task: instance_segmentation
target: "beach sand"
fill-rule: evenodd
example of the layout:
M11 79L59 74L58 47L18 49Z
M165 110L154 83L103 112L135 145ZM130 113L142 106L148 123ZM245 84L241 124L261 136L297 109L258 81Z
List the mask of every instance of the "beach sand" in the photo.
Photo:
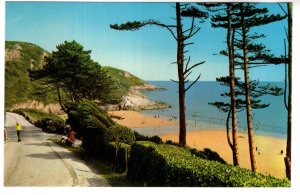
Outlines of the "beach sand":
M142 114L142 113L135 111L127 111L121 110L123 111L110 111L109 114L112 115L118 116L124 118L119 120L120 119L113 118L114 121L121 125L126 126L130 128L142 128L166 126L176 126L178 125L176 121L173 120L171 121L161 118L156 118Z
M258 170L257 171L266 175L271 175L280 178L285 178L284 154L280 154L281 150L283 150L285 154L286 140L272 137L256 135L255 138L255 145L259 151L255 151ZM225 127L224 129L206 130L194 130L187 133L187 145L194 148L201 150L205 148L209 148L214 151L215 151L227 162L232 164L232 152L228 144L226 134ZM114 119L119 124L132 128L142 128L162 126L178 126L178 121L171 121L160 118L156 118L134 111L115 111L109 113L125 118L120 120ZM248 136L244 133L238 133L238 143L240 166L244 168L251 169L248 144ZM164 141L170 140L178 142L178 133L170 133L159 135Z

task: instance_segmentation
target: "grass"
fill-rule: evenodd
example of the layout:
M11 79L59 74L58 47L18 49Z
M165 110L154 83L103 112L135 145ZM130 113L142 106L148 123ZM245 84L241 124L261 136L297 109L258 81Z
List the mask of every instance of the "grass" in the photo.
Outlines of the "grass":
M32 68L32 64L34 68L39 68L43 66L44 62L43 57L44 53L50 54L42 48L37 45L31 43L12 41L5 41L5 48L9 51L15 49L15 46L18 45L23 49L18 50L22 53L21 54L20 58L13 61L9 61L5 63L5 110L9 110L13 105L33 100L36 100L45 104L46 105L52 103L57 103L58 101L57 95L55 90L52 90L40 81L31 81L28 73L28 69ZM129 89L133 86L146 84L145 82L139 78L133 75L129 74L125 74L125 71L114 68L107 66L101 67L108 72L107 73L117 84L119 90L115 90L116 96L123 96L127 94ZM65 99L66 95L62 93L62 98Z
M28 119L31 123L35 124L39 121L41 121L45 119L50 119L56 121L60 121L58 122L64 123L64 120L58 116L54 114L42 112L42 111L35 109L24 108L20 108L13 111L21 115Z
M109 165L107 161L103 159L97 159L93 158L86 153L82 148L69 146L61 142L57 139L50 139L50 140L59 145L67 149L72 152L78 157L86 163L86 165L92 169L95 169L98 174L99 172L99 176L100 176L108 181L109 185L113 187L137 187L142 186L141 184L134 182L130 181L126 176L126 173L115 173L112 165Z
M102 66L103 70L107 71L108 76L109 76L116 82L117 82L119 89L116 93L119 95L123 96L127 94L128 90L133 86L143 85L146 84L144 81L137 77L129 73L126 78L125 73L127 71L125 71L115 68L108 66Z
M22 49L20 49L21 54L19 59L13 61L9 61L5 63L5 107L7 111L15 104L23 102L27 102L29 100L37 100L46 104L53 103L57 102L56 93L53 91L49 91L49 88L46 88L44 84L39 81L31 81L27 70L31 68L31 63L35 67L41 67L44 62L42 57L45 52L48 53L45 50L38 46L30 43L11 41L5 41L5 48L9 51L13 50L15 45L19 45Z

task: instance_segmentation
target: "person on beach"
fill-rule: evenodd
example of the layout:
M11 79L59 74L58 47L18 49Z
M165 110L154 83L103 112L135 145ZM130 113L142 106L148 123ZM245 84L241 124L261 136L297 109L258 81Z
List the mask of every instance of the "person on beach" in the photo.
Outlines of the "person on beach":
M21 142L21 133L23 129L21 125L18 123L16 123L16 127L18 139L18 142Z

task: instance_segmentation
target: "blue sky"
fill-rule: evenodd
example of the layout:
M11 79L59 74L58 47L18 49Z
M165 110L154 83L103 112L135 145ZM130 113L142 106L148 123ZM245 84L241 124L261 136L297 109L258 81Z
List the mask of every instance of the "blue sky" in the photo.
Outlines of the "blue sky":
M22 41L34 43L40 46L50 52L54 50L56 46L66 40L70 41L75 40L84 46L85 49L92 50L92 58L104 66L108 65L128 71L145 80L168 80L177 78L177 69L176 64L170 64L176 60L176 41L166 29L153 26L146 27L138 31L118 31L110 29L109 25L128 21L153 19L159 20L163 23L171 24L176 22L169 17L175 17L175 11L173 3L114 3L92 2L87 3L79 2L6 2L5 35L5 40ZM191 63L195 63L201 61L206 61L206 63L199 67L191 76L191 80L195 79L200 72L202 76L200 80L215 80L216 77L223 76L228 74L228 61L225 57L213 54L226 47L225 41L226 31L221 29L214 29L210 27L209 19L205 23L200 24L202 29L193 39L194 45L188 47L189 52L187 55L191 56ZM259 32L268 35L263 41L274 54L283 54L283 49L284 27L287 23L286 20L258 28ZM283 81L283 66L270 66L261 68L252 69L250 73L251 78L263 81ZM269 8L272 13L282 13L278 5L269 3L263 5Z

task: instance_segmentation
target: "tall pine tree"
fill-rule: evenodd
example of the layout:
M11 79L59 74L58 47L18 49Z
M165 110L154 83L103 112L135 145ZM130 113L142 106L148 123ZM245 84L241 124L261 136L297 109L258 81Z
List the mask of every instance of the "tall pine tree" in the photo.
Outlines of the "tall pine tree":
M137 30L145 26L149 25L153 25L161 27L168 30L177 43L177 61L178 81L173 81L178 83L179 93L179 123L180 121L179 143L182 147L186 145L186 124L185 101L185 95L188 90L200 79L201 74L191 83L188 82L188 78L192 72L193 69L204 63L204 61L197 63L193 65L190 65L190 57L185 58L185 47L194 43L188 41L189 39L199 32L200 28L196 22L201 22L208 17L207 13L202 11L191 4L187 3L176 3L175 6L176 11L175 16L176 24L164 24L159 21L153 20L128 22L123 24L116 24L110 25L111 28L117 30ZM183 29L183 17L191 19L190 25L187 29Z
M235 64L240 66L244 73L244 77L245 85L244 85L246 104L246 112L248 135L249 148L250 154L251 168L253 172L256 172L257 168L255 153L254 136L252 123L251 106L251 99L250 95L251 93L250 84L249 69L255 67L264 66L270 64L274 61L274 55L268 54L269 50L262 44L255 43L257 39L264 37L264 35L262 34L253 33L253 27L265 25L274 22L279 21L285 18L285 16L277 15L268 15L268 8L259 8L257 3L239 3L239 13L237 14L239 17L239 25L238 34L240 35L240 39L236 38L235 41L235 46L243 52L235 52Z
M217 28L225 28L227 31L226 41L227 45L227 50L229 66L229 73L228 82L230 89L230 105L224 110L220 109L228 113L226 125L227 133L227 139L233 155L233 164L238 167L239 163L239 156L237 138L237 127L236 104L235 84L234 55L234 49L233 42L234 38L235 16L234 14L237 6L237 4L233 3L200 3L200 5L204 5L210 12L214 13L211 20L212 27ZM231 117L232 131L232 142L230 141L229 132L229 120Z

